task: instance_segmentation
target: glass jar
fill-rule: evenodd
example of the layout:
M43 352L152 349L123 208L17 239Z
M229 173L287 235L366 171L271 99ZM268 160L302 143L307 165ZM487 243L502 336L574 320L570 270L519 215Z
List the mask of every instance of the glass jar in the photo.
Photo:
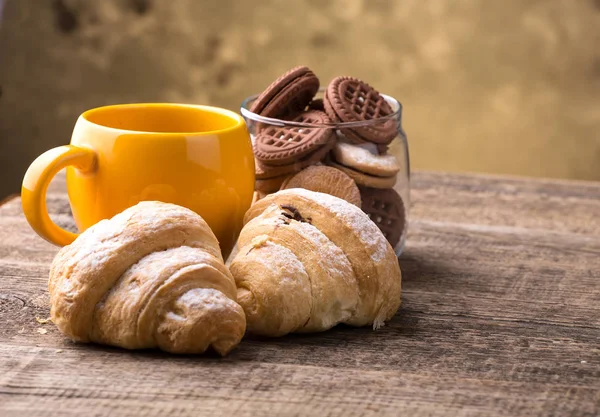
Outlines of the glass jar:
M360 193L360 207L380 228L399 256L403 249L406 237L410 202L410 176L409 155L407 138L402 126L402 104L391 96L380 94L393 109L393 113L383 117L369 119L368 114L363 121L322 123L318 118L297 117L290 120L267 118L254 113L249 110L259 95L250 96L242 103L241 113L247 124L256 151L256 140L259 135L269 135L275 147L282 141L300 141L307 137L318 138L320 145L313 146L309 154L303 154L282 164L274 165L256 155L257 189L257 198L290 187L286 185L295 174L311 166L318 165L328 165L339 169L353 179ZM391 132L387 145L374 143L364 140L365 133L373 130ZM323 111L322 100L324 91L322 88L309 107L319 111ZM323 137L328 138L321 144Z

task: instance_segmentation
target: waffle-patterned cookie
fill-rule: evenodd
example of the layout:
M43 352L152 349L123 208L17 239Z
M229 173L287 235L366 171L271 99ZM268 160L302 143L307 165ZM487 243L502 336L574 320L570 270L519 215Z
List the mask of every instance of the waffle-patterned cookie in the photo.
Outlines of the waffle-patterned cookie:
M319 89L319 80L309 68L305 66L300 66L292 69L281 76L264 90L262 94L256 99L250 109L254 113L267 117L278 118L287 118L305 109Z
M337 77L327 86L324 102L325 109L330 118L337 121L346 122L367 121L391 115L394 111L391 107L379 93L369 85L358 79L351 77ZM392 118L379 123L374 123L367 126L356 127L343 133L347 136L351 136L355 140L363 140L385 145L390 143L395 137L397 133L397 122Z
M382 232L390 244L394 247L398 244L406 226L406 215L403 201L399 194L393 189L381 189L366 187L360 187L362 202L362 209L379 228Z
M289 164L311 153L332 139L333 133L333 129L329 128L309 128L295 127L269 126L261 130L255 139L255 157L263 163L267 165L275 165L277 166ZM323 112L313 110L301 113L293 119L294 122L314 124L330 123L329 117Z

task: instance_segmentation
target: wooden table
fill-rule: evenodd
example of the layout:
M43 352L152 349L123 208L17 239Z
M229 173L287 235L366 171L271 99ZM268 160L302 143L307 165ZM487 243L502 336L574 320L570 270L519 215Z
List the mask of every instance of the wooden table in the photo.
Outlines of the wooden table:
M57 249L33 234L23 217L18 197L0 206L0 415L80 416L191 415L232 416L278 415L347 416L393 415L414 416L600 416L600 183L530 180L502 177L417 173L413 179L411 226L406 250L400 261L403 272L403 305L397 316L381 331L340 327L322 334L266 339L248 338L224 360L215 356L181 357L155 352L130 352L114 348L75 344L65 339L51 323L39 324L36 319L50 316L46 286L49 265ZM48 205L60 223L71 224L63 178L49 190Z

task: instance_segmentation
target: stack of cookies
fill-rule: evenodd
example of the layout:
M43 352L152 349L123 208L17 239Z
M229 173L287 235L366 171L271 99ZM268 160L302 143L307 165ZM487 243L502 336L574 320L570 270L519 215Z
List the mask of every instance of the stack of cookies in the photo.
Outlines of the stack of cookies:
M325 159L335 143L333 137L334 131L330 128L319 128L305 129L293 127L284 127L269 125L260 127L254 141L254 151L256 163L256 190L266 194L279 190L284 180L290 175L298 172L307 167L318 163ZM332 123L325 113L314 110L309 110L300 113L290 120L301 123L321 124Z
M402 197L393 189L401 168L396 158L387 152L389 144L396 138L399 130L398 120L391 106L375 89L358 79L351 77L338 77L332 80L327 87L323 99L314 99L320 85L319 80L309 68L302 66L292 69L277 79L255 100L249 111L261 116L285 121L285 123L257 123L252 127L256 168L256 200L281 189L302 188L330 194L344 199L360 207L380 228L392 246L396 246L402 237L405 227L405 212Z

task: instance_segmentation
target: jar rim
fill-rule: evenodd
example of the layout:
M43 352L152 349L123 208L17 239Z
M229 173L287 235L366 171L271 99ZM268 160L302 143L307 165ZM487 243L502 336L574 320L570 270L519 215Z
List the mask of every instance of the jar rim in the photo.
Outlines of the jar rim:
M249 110L249 104L258 98L259 94L251 95L244 100L241 105L240 112L245 119L280 127L320 128L331 128L338 129L364 127L382 123L389 120L398 118L401 121L402 105L398 100L391 96L380 93L381 96L391 105L394 110L391 114L381 117L362 121L342 122L325 123L321 124L297 122L275 118L265 117L257 114ZM320 88L318 92L324 92L325 88Z

